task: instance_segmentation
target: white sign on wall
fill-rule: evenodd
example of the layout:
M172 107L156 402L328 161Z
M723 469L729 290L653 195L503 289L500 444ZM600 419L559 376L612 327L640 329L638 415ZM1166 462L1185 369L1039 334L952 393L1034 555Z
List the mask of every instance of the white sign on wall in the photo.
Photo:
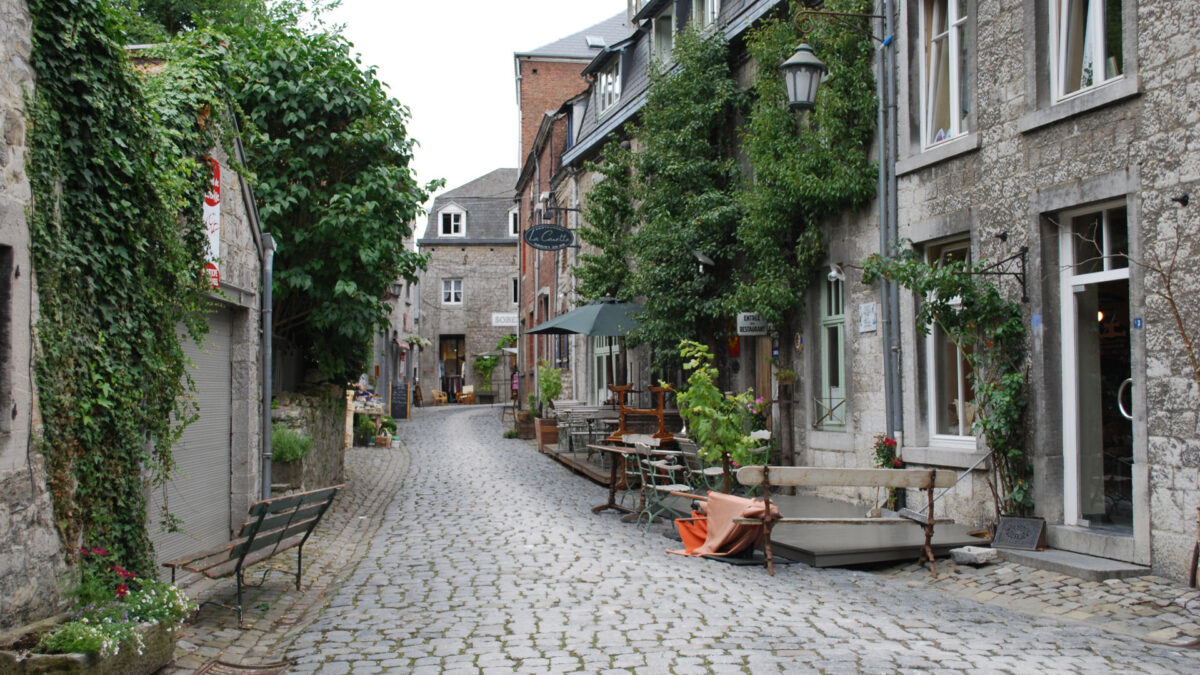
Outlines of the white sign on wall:
M220 280L219 262L220 254L220 226L221 222L220 177L220 166L216 159L209 156L208 160L212 168L210 187L203 197L202 217L208 236L208 253L204 267L204 272L209 281L214 288L219 288Z
M859 333L872 332L876 330L878 322L876 305L873 301L859 306Z
M742 336L763 336L768 335L770 326L756 313L749 312L740 312L737 318L737 335Z
M518 327L518 313L492 313L492 326L499 327Z

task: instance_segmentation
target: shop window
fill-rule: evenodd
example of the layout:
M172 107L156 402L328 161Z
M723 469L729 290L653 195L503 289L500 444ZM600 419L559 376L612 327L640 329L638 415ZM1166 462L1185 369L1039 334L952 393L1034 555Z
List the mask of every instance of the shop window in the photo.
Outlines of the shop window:
M972 437L972 428L976 413L970 363L967 358L971 351L964 351L939 327L931 327L926 339L926 378L928 398L929 427L933 437L943 437L944 441L966 440ZM970 264L970 240L957 240L951 242L929 247L927 251L927 259L931 264L942 265L953 263ZM953 306L960 301L956 298L950 301ZM974 448L973 438L969 447Z

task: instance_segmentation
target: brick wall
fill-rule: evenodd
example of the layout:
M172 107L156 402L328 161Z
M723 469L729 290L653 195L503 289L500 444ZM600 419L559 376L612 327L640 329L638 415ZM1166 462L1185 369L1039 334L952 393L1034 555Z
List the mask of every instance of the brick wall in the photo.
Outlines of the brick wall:
M531 149L545 112L557 110L564 102L587 89L587 81L580 75L586 61L546 61L532 60L522 57L520 61L520 141L518 167L523 164Z

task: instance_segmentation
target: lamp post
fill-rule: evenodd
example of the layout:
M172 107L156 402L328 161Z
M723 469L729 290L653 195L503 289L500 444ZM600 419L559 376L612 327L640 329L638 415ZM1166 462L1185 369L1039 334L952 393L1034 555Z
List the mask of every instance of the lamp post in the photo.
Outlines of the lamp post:
M896 178L895 172L896 156L895 88L894 76L894 36L892 0L879 0L880 15L868 15L815 10L801 10L804 16L826 16L836 19L844 17L881 19L882 37L870 36L880 43L877 56L878 72L877 76L879 169L878 193L879 201L880 254L886 259L891 257L894 244L898 240ZM880 316L883 327L883 338L886 423L888 436L896 439L896 432L903 429L901 386L899 367L900 343L899 323L893 318L899 308L899 293L897 285L882 279ZM798 46L792 56L780 66L787 93L789 107L795 110L806 110L815 107L818 88L826 68L807 43Z

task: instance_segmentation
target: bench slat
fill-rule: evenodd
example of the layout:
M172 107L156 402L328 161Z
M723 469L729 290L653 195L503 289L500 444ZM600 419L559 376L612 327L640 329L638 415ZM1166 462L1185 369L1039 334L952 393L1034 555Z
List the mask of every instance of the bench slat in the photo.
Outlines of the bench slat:
M956 481L955 472L946 470L937 470L932 487L930 483L931 470L915 469L822 468L808 467L770 466L770 483L772 487L780 486L829 487L878 487L923 489L952 487ZM737 480L744 485L761 485L763 480L763 468L760 464L741 467L737 473Z
M265 517L258 528L260 532L266 532L280 527L289 522L297 522L313 519L326 505L322 503L303 505L298 509L279 513ZM242 531L238 536L244 536L255 521L250 521L242 526Z
M900 524L911 525L917 521L900 518L891 518L847 517L843 518L831 517L784 517L773 520L777 524L783 523L802 524L869 524L892 525ZM763 521L757 518L739 518L732 519L735 524L761 525ZM954 523L953 519L934 519L935 524L941 524Z
M257 502L251 506L249 513L252 518L264 513L271 514L303 504L321 502L330 500L344 485L339 485L307 492L294 494L263 501Z
M232 575L237 571L238 560L234 558L200 569L182 568L187 571L199 573L209 578L217 579ZM242 569L267 559L276 553L292 549L299 545L302 537L297 536L280 544L277 549L259 550L248 555L242 564Z
M279 541L304 534L313 528L315 518L290 524L287 528L268 531L259 531L252 541L245 542L231 550L230 556L233 560L239 557L245 552L253 552L264 548L273 546Z

